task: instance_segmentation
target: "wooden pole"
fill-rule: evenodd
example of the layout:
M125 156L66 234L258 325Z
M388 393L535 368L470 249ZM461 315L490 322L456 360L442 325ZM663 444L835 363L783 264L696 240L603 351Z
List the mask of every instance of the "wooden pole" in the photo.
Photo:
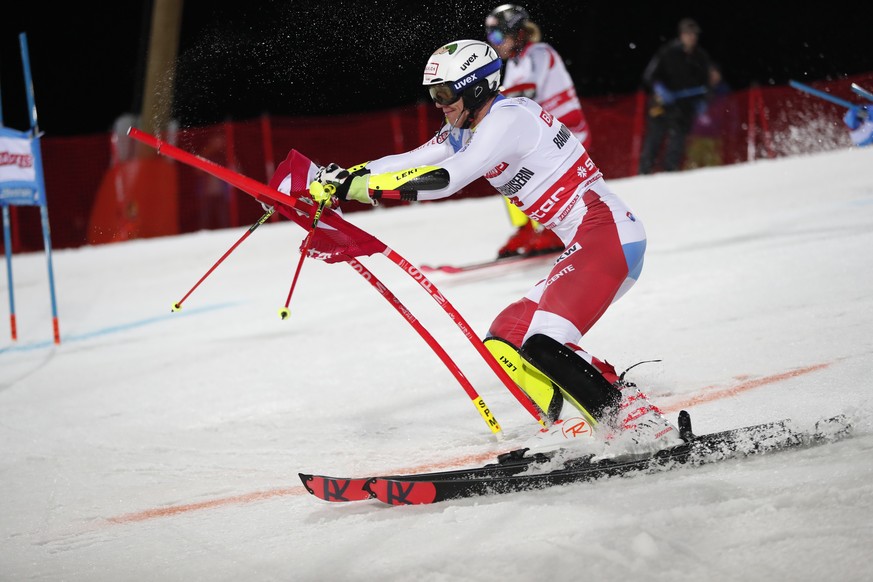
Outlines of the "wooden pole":
M154 0L153 4L151 26L141 120L140 125L145 132L160 135L168 127L172 111L176 61L180 34L183 0ZM151 155L156 155L152 149L143 149Z

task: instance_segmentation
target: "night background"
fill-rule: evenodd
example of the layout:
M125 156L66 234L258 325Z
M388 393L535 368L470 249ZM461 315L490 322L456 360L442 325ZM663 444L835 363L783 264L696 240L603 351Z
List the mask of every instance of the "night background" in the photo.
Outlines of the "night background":
M263 113L292 116L326 115L386 109L413 103L426 97L420 85L422 68L429 54L443 43L462 38L482 39L484 16L500 2L456 1L422 4L398 2L328 2L283 0L238 2L184 0L173 113L184 127L255 117ZM524 4L550 44L563 55L582 98L635 92L646 63L661 44L675 36L678 19L688 16L697 19L703 30L700 43L720 65L731 88L787 83L789 79L811 82L871 71L869 19L847 13L845 8L807 10L780 3L740 2L695 2L633 3L595 1L591 2L528 2ZM38 1L20 5L0 21L0 60L4 126L22 129L28 126L17 34L27 32L40 128L50 137L109 132L118 115L139 111L142 104L151 2L144 1L65 3Z

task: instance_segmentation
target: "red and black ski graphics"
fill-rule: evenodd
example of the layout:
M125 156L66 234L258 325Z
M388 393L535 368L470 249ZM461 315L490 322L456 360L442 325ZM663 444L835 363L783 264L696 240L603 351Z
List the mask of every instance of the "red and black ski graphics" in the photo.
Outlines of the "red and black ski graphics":
M373 496L363 488L369 479L363 478L339 478L299 473L302 482L309 493L323 500L331 502L341 502L360 501L369 499Z
M366 489L376 498L385 503L392 505L430 504L445 499L439 493L437 484L444 484L452 481L415 481L397 480L389 478L373 478L365 485ZM473 480L465 480L458 481L466 485Z
M498 456L497 462L479 467L456 470L379 477L343 478L299 473L299 477L309 493L325 501L336 502L358 501L377 497L368 487L368 483L374 480L402 480L407 482L437 480L445 480L507 476L523 472L530 464L546 462L550 457L540 454L525 456L527 449L518 449Z

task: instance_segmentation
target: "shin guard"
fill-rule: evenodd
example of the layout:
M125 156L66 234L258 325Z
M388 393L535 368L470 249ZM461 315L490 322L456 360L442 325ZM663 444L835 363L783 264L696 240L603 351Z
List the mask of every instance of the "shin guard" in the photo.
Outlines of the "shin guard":
M601 375L598 370L568 347L543 334L535 334L525 341L519 353L522 358L540 370L558 386L564 397L568 400L595 424L605 419L610 410L616 410L621 400L621 392Z
M514 382L520 387L536 406L551 423L555 422L559 417L563 406L564 399L550 379L529 362L523 360L519 353L518 348L508 341L492 336L484 341L485 345L495 358L506 370Z

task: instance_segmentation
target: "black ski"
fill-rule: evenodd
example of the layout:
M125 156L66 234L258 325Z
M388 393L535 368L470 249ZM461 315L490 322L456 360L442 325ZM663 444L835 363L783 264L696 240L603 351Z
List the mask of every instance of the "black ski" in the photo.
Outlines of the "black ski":
M410 481L439 481L505 477L515 475L526 471L530 465L549 462L555 452L528 454L528 448L522 448L498 455L497 462L478 467L443 471L378 477L383 480ZM366 486L375 477L340 477L303 473L297 473L309 493L323 500L331 502L345 502L366 500L376 497ZM690 420L684 411L680 415L680 433L691 437ZM591 457L583 457L574 461L565 461L565 466L570 463L588 463Z
M536 474L536 467L552 460L555 452L530 455L527 449L516 450L500 455L495 463L473 468L417 474L354 478L336 477L299 473L300 479L311 494L326 501L337 502L359 501L375 498L391 504L431 503L449 499L523 490L649 470L661 470L685 464L703 464L731 458L814 444L840 438L848 433L851 427L846 417L840 416L820 421L815 432L792 430L789 419L696 436L692 434L689 415L683 411L679 416L679 429L687 443L649 457L626 460L593 460L591 455L562 461L561 469Z
M685 465L700 465L735 458L816 444L836 440L848 434L852 428L845 416L838 416L818 422L815 432L809 432L792 429L790 420L746 427L689 438L686 443L644 458L625 460L594 460L590 457L567 461L561 469L540 473L532 465L529 473L519 474L525 470L506 476L492 476L474 473L466 477L445 479L439 477L421 478L415 477L375 477L364 484L363 489L382 502L394 505L425 504L460 498L515 492L636 473L662 471Z

